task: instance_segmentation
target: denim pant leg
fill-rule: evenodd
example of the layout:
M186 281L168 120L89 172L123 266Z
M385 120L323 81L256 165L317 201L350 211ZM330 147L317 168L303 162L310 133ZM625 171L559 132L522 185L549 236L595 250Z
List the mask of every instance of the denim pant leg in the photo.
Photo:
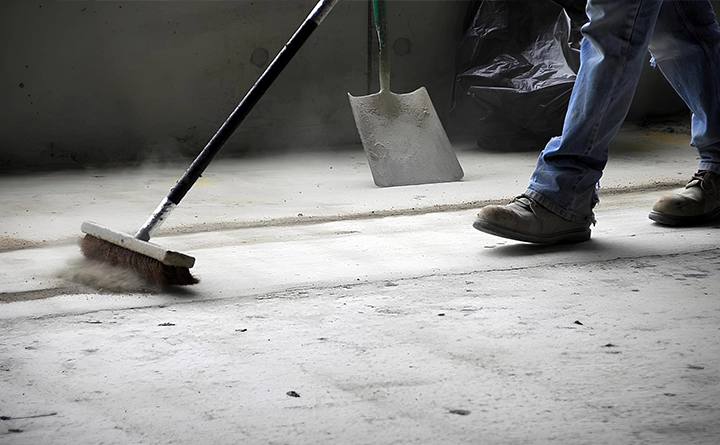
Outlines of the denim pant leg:
M720 174L720 29L710 1L667 1L663 3L649 48L655 61L663 74L692 111L692 138L691 145L697 148L701 159L699 170L709 170Z
M628 113L663 0L588 0L587 11L590 20L583 28L584 39L581 48L581 65L569 104L561 137L551 140L540 155L525 194L566 220L594 222L593 207L597 202L597 185L608 159L608 146Z

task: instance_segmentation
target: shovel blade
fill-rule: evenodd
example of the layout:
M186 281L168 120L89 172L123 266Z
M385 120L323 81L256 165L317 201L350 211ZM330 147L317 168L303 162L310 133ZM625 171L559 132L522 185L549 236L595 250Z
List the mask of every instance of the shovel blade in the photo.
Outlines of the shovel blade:
M423 184L456 181L462 179L464 173L428 94L426 88L422 87L415 91L404 95L383 91L372 95L356 97L348 94L356 125L376 185L382 187Z

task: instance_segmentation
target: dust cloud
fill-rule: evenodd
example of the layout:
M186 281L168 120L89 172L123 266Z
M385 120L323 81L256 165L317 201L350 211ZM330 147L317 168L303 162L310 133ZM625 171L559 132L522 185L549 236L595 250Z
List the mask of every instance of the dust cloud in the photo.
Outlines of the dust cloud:
M121 293L152 293L160 290L158 286L153 284L149 283L130 269L110 265L106 263L91 260L84 258L69 260L66 266L57 271L57 277L80 284L102 291Z

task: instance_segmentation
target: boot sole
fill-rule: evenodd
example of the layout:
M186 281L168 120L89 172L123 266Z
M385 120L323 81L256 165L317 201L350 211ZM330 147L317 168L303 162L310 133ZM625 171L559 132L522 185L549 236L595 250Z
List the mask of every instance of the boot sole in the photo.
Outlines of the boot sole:
M474 228L482 232L505 238L511 239L524 242L539 244L564 244L584 242L589 240L591 236L591 232L590 228L561 232L545 235L536 235L512 231L485 221L477 220L473 224Z
M687 226L694 226L709 223L720 219L720 207L711 212L703 215L695 216L675 216L655 211L651 211L647 217L659 224L678 227Z

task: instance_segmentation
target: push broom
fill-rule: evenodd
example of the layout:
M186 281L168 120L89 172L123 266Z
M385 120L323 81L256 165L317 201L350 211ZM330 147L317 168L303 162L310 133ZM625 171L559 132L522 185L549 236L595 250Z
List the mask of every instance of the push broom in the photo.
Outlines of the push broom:
M88 220L82 224L81 231L86 234L79 243L83 255L90 259L102 261L120 267L130 268L150 282L168 285L190 285L199 282L188 270L193 267L195 260L192 256L169 250L150 242L151 237L188 192L223 146L296 53L331 10L338 0L320 0L312 11L251 88L238 105L199 154L145 223L134 236L120 232L116 232Z

